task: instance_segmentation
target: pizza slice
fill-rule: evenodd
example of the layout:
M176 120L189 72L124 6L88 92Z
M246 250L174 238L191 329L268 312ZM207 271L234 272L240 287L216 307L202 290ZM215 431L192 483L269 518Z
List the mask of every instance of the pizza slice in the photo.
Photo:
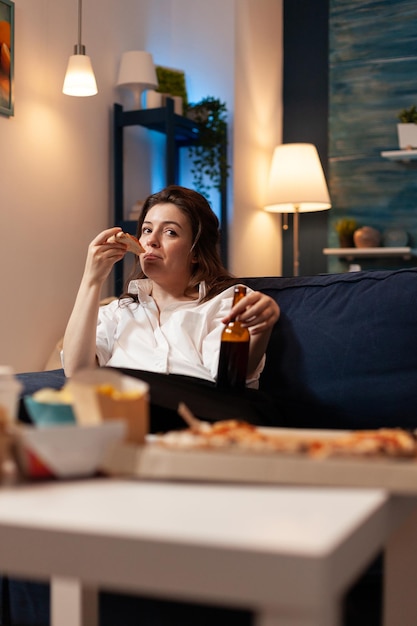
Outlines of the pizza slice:
M109 243L114 243L121 242L127 246L127 250L137 255L141 254L145 251L137 238L130 234L123 231L121 231L112 236L106 241Z
M321 458L351 456L355 457L400 458L417 458L417 442L415 434L400 428L382 428L373 430L351 431L339 435L335 433L329 436L318 433L317 435L307 434L301 429L298 433L293 430L287 433L284 431L276 432L260 429L244 421L234 420L219 421L212 424L197 421L197 426L191 423L188 429L168 432L158 437L158 443L164 446L182 449L238 449L261 453L301 453L317 459Z
M321 441L317 439L311 444L309 451L310 455L315 457L328 456L344 456L349 455L365 457L374 456L381 457L416 457L417 453L417 445L416 438L413 433L400 428L382 428L373 430L353 431L345 435L328 440Z

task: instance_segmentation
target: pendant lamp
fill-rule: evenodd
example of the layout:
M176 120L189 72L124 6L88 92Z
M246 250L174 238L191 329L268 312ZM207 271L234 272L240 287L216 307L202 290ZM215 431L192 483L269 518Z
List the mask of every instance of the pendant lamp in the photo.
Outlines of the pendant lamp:
M91 62L90 57L85 54L85 47L81 42L82 18L82 0L78 0L78 42L74 47L74 54L69 59L63 86L63 93L67 95L82 97L91 96L97 94L97 86Z

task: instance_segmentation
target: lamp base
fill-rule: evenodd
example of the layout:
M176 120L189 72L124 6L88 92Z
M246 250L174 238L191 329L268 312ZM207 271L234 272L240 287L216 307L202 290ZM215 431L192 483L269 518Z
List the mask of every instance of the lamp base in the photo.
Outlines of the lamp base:
M294 205L293 230L293 276L299 276L299 205Z
M138 89L133 86L128 88L123 88L122 93L122 99L123 109L126 111L130 111L139 110L145 108L143 105L143 90Z

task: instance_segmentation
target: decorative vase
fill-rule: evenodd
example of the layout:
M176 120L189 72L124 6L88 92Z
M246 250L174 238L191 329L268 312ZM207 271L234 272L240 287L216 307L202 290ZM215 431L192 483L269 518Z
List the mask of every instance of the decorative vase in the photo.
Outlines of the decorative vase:
M368 248L379 247L381 240L381 233L376 229L368 226L364 226L356 230L353 235L354 243L357 248Z
M417 148L417 124L413 123L398 123L397 126L398 137L399 145L400 149L410 149Z
M173 96L168 93L161 93L154 90L148 90L146 93L146 108L148 109L162 107L166 107L166 98L172 98L174 101L174 112L179 115L183 115L183 98L180 96Z
M180 96L172 96L172 97L174 101L174 112L177 114L182 116L183 114L183 98Z

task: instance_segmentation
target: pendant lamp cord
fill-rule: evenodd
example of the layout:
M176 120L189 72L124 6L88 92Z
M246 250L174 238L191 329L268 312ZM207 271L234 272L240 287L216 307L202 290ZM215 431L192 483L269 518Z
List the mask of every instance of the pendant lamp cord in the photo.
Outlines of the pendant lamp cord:
M85 46L82 45L82 0L78 0L78 42L75 47L76 51L76 54L85 54Z
M78 44L81 48L82 36L82 0L79 0L78 5L79 6L78 13Z

